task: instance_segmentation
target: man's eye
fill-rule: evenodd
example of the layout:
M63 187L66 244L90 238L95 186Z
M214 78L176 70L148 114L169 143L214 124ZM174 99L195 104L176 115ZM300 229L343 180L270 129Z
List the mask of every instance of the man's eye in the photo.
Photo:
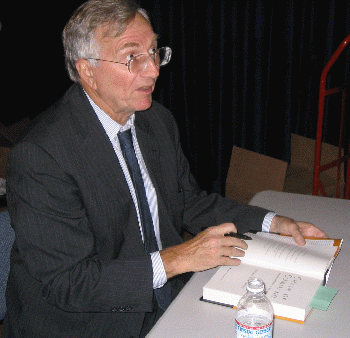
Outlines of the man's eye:
M158 51L156 47L150 49L150 54L154 55L157 54L157 50Z
M126 58L127 61L133 60L135 58L135 54L129 54Z

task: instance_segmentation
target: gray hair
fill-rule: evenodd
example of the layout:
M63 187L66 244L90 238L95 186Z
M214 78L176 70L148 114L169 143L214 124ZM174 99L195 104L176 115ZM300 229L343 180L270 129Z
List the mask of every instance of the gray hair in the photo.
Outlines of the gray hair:
M141 8L132 0L89 0L80 6L74 13L64 28L62 35L66 66L70 79L75 82L79 82L80 78L75 65L78 59L99 58L100 46L95 36L96 29L102 25L106 26L105 36L109 36L116 37L122 34L126 29L128 25L135 17L137 13L142 14L149 22L149 18L145 10ZM89 60L94 66L98 61Z

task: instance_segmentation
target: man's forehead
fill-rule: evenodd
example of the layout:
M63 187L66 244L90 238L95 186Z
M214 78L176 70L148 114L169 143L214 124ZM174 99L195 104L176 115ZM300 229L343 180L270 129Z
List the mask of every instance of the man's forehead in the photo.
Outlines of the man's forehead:
M127 48L131 48L140 47L140 44L138 42L128 41L121 45L122 46L118 49L120 50L127 49ZM158 34L154 34L152 39L151 43L156 42L158 39Z
M96 38L102 42L106 42L117 41L121 42L121 46L120 46L119 50L129 48L136 47L140 46L139 42L130 40L125 41L124 43L120 41L125 39L125 34L128 34L128 27L130 27L131 26L126 27L125 31L120 34L116 33L118 32L117 28L110 25L102 25L96 28ZM150 29L152 34L153 34L151 42L152 43L157 41L159 36L153 32L152 27L149 23L149 27Z

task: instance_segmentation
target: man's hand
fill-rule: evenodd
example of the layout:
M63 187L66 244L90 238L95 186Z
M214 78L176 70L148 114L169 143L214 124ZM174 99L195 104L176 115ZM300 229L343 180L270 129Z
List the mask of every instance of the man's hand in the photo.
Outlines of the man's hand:
M236 227L231 223L225 223L220 225L208 228L193 238L179 245L165 249L160 252L168 279L176 275L188 272L202 271L222 265L227 265L234 266L240 264L240 259L230 257L242 257L245 255L244 251L248 248L247 243L239 239L224 235L230 232L237 232Z
M312 224L311 223L296 221L286 217L276 215L273 219L270 228L270 232L274 232L292 236L297 244L302 246L306 244L304 237L311 237L328 238L327 234Z

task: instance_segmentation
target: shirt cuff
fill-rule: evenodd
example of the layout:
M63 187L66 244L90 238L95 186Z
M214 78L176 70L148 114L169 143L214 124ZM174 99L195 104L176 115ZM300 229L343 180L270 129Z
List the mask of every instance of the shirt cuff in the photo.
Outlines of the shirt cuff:
M167 279L165 269L159 251L150 254L152 262L153 272L153 289L161 288L167 281Z
M268 212L265 217L262 224L262 231L265 232L269 232L271 226L272 220L276 215L276 213L274 212Z

